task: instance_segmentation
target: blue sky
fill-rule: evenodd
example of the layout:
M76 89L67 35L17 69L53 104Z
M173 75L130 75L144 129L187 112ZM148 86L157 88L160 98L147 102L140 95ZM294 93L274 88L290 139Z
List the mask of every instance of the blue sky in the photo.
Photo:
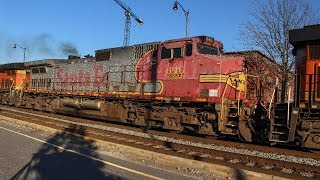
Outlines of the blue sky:
M23 60L23 50L12 48L15 43L27 48L26 55L26 61L30 60L50 58L66 58L66 55L61 52L60 48L62 44L75 46L81 56L88 54L94 55L94 51L100 49L122 46L125 20L124 11L112 0L18 0L0 0L0 63L17 62ZM241 44L237 39L238 33L242 22L249 18L249 10L250 0L178 0L185 8L190 10L189 36L206 35L211 36L223 42L226 51L236 51L244 49ZM143 19L145 23L141 26L132 19L132 21L130 45L141 43L166 40L185 36L185 16L180 8L176 13L172 9L174 0L122 0L122 2L128 5L136 15ZM310 0L310 2L316 9L320 7L320 1L316 0Z

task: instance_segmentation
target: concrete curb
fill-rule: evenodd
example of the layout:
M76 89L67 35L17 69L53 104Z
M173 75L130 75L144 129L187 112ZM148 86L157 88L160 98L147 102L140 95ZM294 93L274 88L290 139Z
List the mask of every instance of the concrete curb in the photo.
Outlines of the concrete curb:
M282 177L261 173L240 169L231 168L226 166L221 165L202 162L164 154L154 152L140 149L128 146L100 140L87 137L83 137L87 140L93 140L96 146L108 151L112 152L116 152L122 154L129 154L133 157L136 157L134 162L139 163L144 162L144 160L148 160L163 164L164 165L174 167L178 167L182 169L187 168L197 169L197 170L222 177L230 179L245 179L252 180L250 179L269 180L281 180L288 179ZM43 131L51 135L62 131L51 128L36 124L31 123L16 119L0 115L0 119L23 125L28 127L33 128L39 131ZM73 134L79 136L81 135Z

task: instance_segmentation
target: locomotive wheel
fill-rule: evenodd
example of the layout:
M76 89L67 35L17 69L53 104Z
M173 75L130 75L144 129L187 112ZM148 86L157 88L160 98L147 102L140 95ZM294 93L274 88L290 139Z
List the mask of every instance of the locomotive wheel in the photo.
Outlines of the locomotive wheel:
M206 135L216 135L216 133L213 128L212 124L207 122L207 123L204 124L198 127L197 134Z
M185 130L187 130L187 131L192 133L196 133L196 131L197 127L192 126L188 125L186 127L185 125Z
M251 130L248 126L247 122L243 120L240 120L238 125L239 125L238 129L239 128L240 135L239 133L240 139L244 139L243 140L248 142L252 142L252 134Z
M146 125L142 127L141 127L144 131L145 133L148 129L149 130L153 127L153 123L149 121L146 121L145 123Z
M171 133L179 134L183 132L185 128L182 124L181 127L179 130L170 130Z

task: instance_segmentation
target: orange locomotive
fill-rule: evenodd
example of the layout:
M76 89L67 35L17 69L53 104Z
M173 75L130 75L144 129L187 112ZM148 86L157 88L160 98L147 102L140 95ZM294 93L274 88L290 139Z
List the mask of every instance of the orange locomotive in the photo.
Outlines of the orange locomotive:
M305 26L305 28L290 30L289 35L289 41L294 46L293 53L295 57L296 72L295 79L295 83L294 104L275 104L274 115L271 119L270 132L270 141L277 143L285 143L298 144L298 145L310 148L320 149L320 24L317 25Z
M24 63L10 63L12 64L8 64L2 65L0 67L0 91L8 91L11 89L26 87L30 80L30 74L26 69L24 65Z

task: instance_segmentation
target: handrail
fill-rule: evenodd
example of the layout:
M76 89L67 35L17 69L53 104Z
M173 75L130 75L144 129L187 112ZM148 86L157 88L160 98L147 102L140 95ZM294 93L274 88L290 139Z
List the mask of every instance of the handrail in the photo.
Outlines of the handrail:
M271 109L274 99L274 95L275 97L276 90L278 87L279 80L280 79L276 78L276 85L273 91L271 99L269 105L268 116L269 120L271 117Z
M289 91L288 94L288 105L287 109L288 107L287 111L288 109L287 114L287 126L289 129L290 123L289 124L290 116L290 101L291 91L291 87L289 87L288 90Z
M240 99L241 91L237 92L239 93L238 96L237 108L237 112L240 117Z
M222 101L221 106L221 110L222 108L221 115L222 119L224 116L223 117L224 113L223 115L224 109L224 102L225 98L224 97L227 87L227 83L226 82L221 98L221 103ZM230 74L227 79L227 81L230 77Z
M10 87L10 98L12 95L12 90L14 86L14 80L12 80L12 83Z

